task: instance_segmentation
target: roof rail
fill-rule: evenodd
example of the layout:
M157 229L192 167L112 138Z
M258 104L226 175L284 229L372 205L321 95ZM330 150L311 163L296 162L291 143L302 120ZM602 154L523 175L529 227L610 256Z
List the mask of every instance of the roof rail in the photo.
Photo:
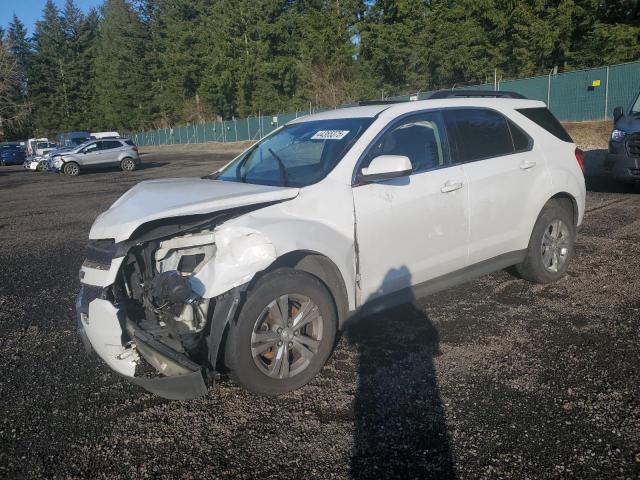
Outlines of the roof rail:
M501 98L524 99L528 99L523 95L515 92L503 91L475 90L441 90L435 92L429 96L429 99L461 98L481 97L492 98Z
M388 105L400 103L405 103L410 101L408 100L367 100L363 101L358 101L357 104L359 106L383 105Z

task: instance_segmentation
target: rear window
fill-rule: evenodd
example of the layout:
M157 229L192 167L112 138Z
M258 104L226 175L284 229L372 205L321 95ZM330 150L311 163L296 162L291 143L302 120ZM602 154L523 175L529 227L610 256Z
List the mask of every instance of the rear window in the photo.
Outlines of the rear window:
M458 110L444 110L447 127L455 136L455 148L454 163L468 162L476 160L510 154L514 152L514 146L506 118L494 111L483 109L462 109Z
M517 109L517 111L537 124L559 139L566 142L574 142L570 136L559 121L555 117L546 107L538 107L536 108L531 108Z

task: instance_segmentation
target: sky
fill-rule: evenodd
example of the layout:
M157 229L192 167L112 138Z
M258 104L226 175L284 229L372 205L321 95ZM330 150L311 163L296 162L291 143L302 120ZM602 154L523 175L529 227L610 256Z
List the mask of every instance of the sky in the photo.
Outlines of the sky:
M6 30L15 13L26 26L30 35L32 34L37 20L41 19L46 0L0 0L0 25ZM92 7L96 7L101 4L103 0L75 0L76 5L85 13ZM65 0L54 0L54 2L61 10L64 6Z

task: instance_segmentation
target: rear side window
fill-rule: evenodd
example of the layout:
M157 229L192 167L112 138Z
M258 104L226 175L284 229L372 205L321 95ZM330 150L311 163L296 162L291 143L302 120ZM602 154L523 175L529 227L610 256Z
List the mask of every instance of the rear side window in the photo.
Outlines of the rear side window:
M459 110L448 110L444 111L445 118L448 130L454 135L454 163L461 163L514 153L514 147L509 126L505 117L494 111L483 109L461 109Z
M574 142L570 136L559 121L555 117L546 107L538 107L536 108L531 108L517 109L517 111L546 130L559 139L566 142Z
M111 149L120 148L123 146L122 145L119 141L115 140L105 140L99 143L101 143L101 150L106 150Z
M134 142L130 140L126 140L125 143L130 146L135 146Z
M528 135L523 132L523 130L510 120L508 120L509 127L513 141L514 147L516 152L520 152L529 150L531 148L533 141Z

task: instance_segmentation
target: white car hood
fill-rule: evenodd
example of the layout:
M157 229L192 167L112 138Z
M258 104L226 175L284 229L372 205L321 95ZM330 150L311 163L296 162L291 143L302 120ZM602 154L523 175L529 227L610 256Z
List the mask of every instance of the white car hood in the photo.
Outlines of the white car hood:
M188 215L211 213L232 208L294 198L298 195L299 188L269 186L194 178L175 178L141 182L123 195L106 211L98 216L93 225L89 235L89 239L100 239L113 238L117 242L127 240L138 226L153 220Z

